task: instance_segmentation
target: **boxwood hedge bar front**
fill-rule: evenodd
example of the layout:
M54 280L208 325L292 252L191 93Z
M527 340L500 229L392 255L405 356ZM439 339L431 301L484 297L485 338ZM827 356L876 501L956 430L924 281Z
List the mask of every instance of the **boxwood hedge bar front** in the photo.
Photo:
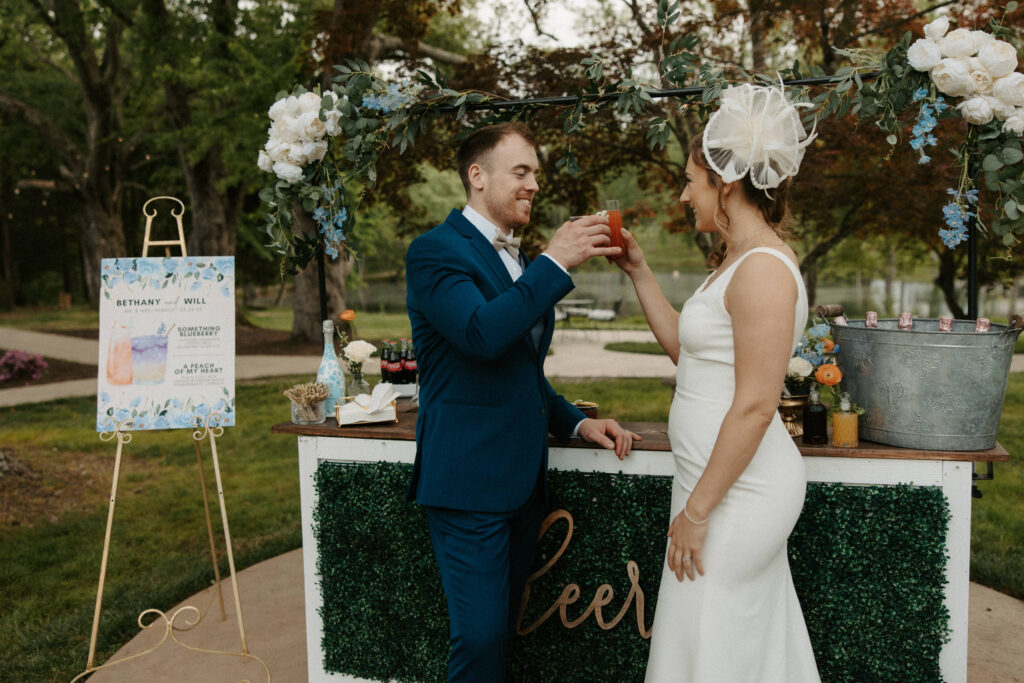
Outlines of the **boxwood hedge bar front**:
M972 461L1008 460L1005 449L968 453L917 451L863 443L857 450L801 446L810 483L804 509L789 543L790 563L823 681L966 681L971 480ZM332 421L320 426L275 425L274 432L298 434L302 514L308 671L310 681L444 681L447 661L447 613L422 509L403 500L414 456L415 413L402 411L399 424L337 428ZM664 423L634 423L626 425L644 436L643 448L623 462L587 444L552 445L550 461L551 521L538 546L537 569L529 584L527 605L510 652L509 681L642 681L664 552L673 466Z

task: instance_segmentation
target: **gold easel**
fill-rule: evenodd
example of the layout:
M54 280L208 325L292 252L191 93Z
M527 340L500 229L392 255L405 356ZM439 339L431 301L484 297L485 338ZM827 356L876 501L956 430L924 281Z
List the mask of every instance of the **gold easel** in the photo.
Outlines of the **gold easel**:
M99 436L102 441L117 441L113 478L101 562L100 574L86 670L72 679L72 683L98 670L108 668L148 654L159 648L168 638L185 649L203 653L236 656L254 660L262 666L270 683L271 677L269 667L259 658L249 652L245 634L227 515L215 439L223 434L223 426L218 424L221 418L220 413L212 412L205 418L194 417L193 441L196 453L212 562L222 621L226 618L204 470L199 442L208 436L210 445L235 607L241 644L241 652L222 651L199 648L183 643L176 638L174 631L187 631L197 626L201 618L200 610L190 605L182 607L169 617L162 611L148 608L139 615L138 622L141 629L150 629L156 622L156 618L146 624L146 615L156 615L163 619L166 628L163 636L156 645L142 652L95 667L95 654L106 572L123 445L132 441L132 434L125 430L133 424L130 418L117 423L108 417L104 426L114 427L113 431L101 432ZM187 255L182 220L185 208L183 202L174 197L163 196L148 199L142 210L146 219L142 256L147 257L150 246L163 246L167 257L171 256L170 246L178 246L183 257ZM161 199L177 202L179 208L170 210L177 224L178 240L151 241L152 222L157 212L155 208L147 210L151 203ZM174 626L175 618L186 612L194 615L194 619L185 619L183 626Z

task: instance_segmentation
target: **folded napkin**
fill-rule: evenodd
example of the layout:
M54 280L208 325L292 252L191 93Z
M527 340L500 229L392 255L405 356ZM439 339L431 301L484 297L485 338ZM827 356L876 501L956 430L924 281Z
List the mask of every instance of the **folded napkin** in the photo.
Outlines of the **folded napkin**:
M386 421L397 422L397 409L394 401L399 395L392 385L387 383L378 383L374 388L371 394L360 394L348 402L336 408L336 418L339 426L371 422L382 422Z

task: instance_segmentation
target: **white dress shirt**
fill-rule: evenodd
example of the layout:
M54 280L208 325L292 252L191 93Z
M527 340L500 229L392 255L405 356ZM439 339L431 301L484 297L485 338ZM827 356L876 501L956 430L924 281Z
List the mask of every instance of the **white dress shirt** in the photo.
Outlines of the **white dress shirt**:
M480 231L487 241L492 243L498 234L499 230L496 226L469 205L463 209L463 216ZM505 249L499 249L498 253L512 280L514 282L522 275L523 271L522 265ZM545 253L540 255L551 259L564 273L569 274L565 267L552 257ZM514 237L511 231L507 237Z
M470 206L468 204L463 211L464 217L479 230L490 244L498 234L498 228L491 222ZM523 273L523 269L520 263L510 255L507 249L496 250L514 283ZM549 258L564 272L569 273L559 262L543 252L540 256ZM578 432L582 419L572 430L571 438L578 438ZM509 237L513 236L510 232Z

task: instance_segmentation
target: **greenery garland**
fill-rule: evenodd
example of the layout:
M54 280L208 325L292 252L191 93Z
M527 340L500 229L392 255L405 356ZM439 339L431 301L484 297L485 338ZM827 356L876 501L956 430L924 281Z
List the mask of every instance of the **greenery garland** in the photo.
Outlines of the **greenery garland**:
M275 115L308 95L300 84L281 94L270 111L272 121L267 147L259 152L260 168L277 176L259 195L267 208L265 229L287 272L303 270L321 246L332 258L357 249L350 239L360 199L376 183L376 162L389 149L404 154L440 115L464 121L469 111L503 99L493 94L451 89L439 69L432 74L420 69L412 82L389 83L377 76L363 60L350 59L339 65L330 90L320 100L316 115L328 130L326 137L317 126L278 125ZM914 68L908 56L913 36L909 32L884 55L861 50L838 51L853 63L838 70L824 90L812 98L808 87L787 88L788 97L811 103L804 116L809 121L852 114L888 132L888 142L895 147L908 125L907 114L918 109L910 145L921 153L922 163L930 159L921 150L937 143L931 132L938 118L959 117L961 109L947 104L926 72ZM992 230L1010 247L1024 231L1024 155L1021 151L1020 133L996 119L970 127L968 137L953 151L962 170L950 204L942 209L948 229L939 233L950 248L966 238L966 220L978 214L971 159L980 158L986 188L995 194ZM585 132L587 115L612 105L622 117L644 117L659 84L647 83L593 51L581 61L587 81L579 87L576 103L563 107L563 133L570 137ZM729 83L722 69L700 61L694 50L699 42L696 36L678 36L672 40L659 67L660 81L676 88L699 86L702 92L680 103L680 107L696 103L703 118ZM821 68L802 69L799 61L773 75L752 74L737 68L738 81L771 84L808 75L826 77ZM664 149L671 137L667 120L654 116L648 119L646 136L651 149ZM657 23L665 32L680 16L679 2L658 1ZM296 228L295 211L299 208L313 215L319 233L313 236ZM555 163L561 171L575 175L582 171L570 145L565 156ZM1013 38L1012 32L992 20L990 37ZM489 118L486 122L520 115L512 108ZM880 72L873 84L861 76L868 71ZM1004 11L1015 11L1017 2L1010 2Z
M809 484L803 512L789 542L790 564L823 681L939 681L939 652L948 635L948 614L944 604L945 539L949 513L941 489L933 487ZM388 463L357 465L324 462L317 470L315 483L320 503L314 511L324 630L322 654L326 670L370 679L426 682L445 680L448 648L447 611L422 507L404 501L412 466ZM657 600L671 492L670 478L555 471L549 473L550 509L570 510L576 529L565 554L533 585L524 624L533 624L569 583L580 584L580 599L566 609L571 618L581 615L601 583L609 583L616 591L604 613L607 620L619 613L630 587L625 563L636 561L645 602L643 621L649 629ZM601 630L592 616L573 629L565 629L555 615L530 634L512 640L508 681L643 680L649 642L638 635L635 603L615 629ZM538 545L538 566L553 556L565 536L565 522L556 522Z

